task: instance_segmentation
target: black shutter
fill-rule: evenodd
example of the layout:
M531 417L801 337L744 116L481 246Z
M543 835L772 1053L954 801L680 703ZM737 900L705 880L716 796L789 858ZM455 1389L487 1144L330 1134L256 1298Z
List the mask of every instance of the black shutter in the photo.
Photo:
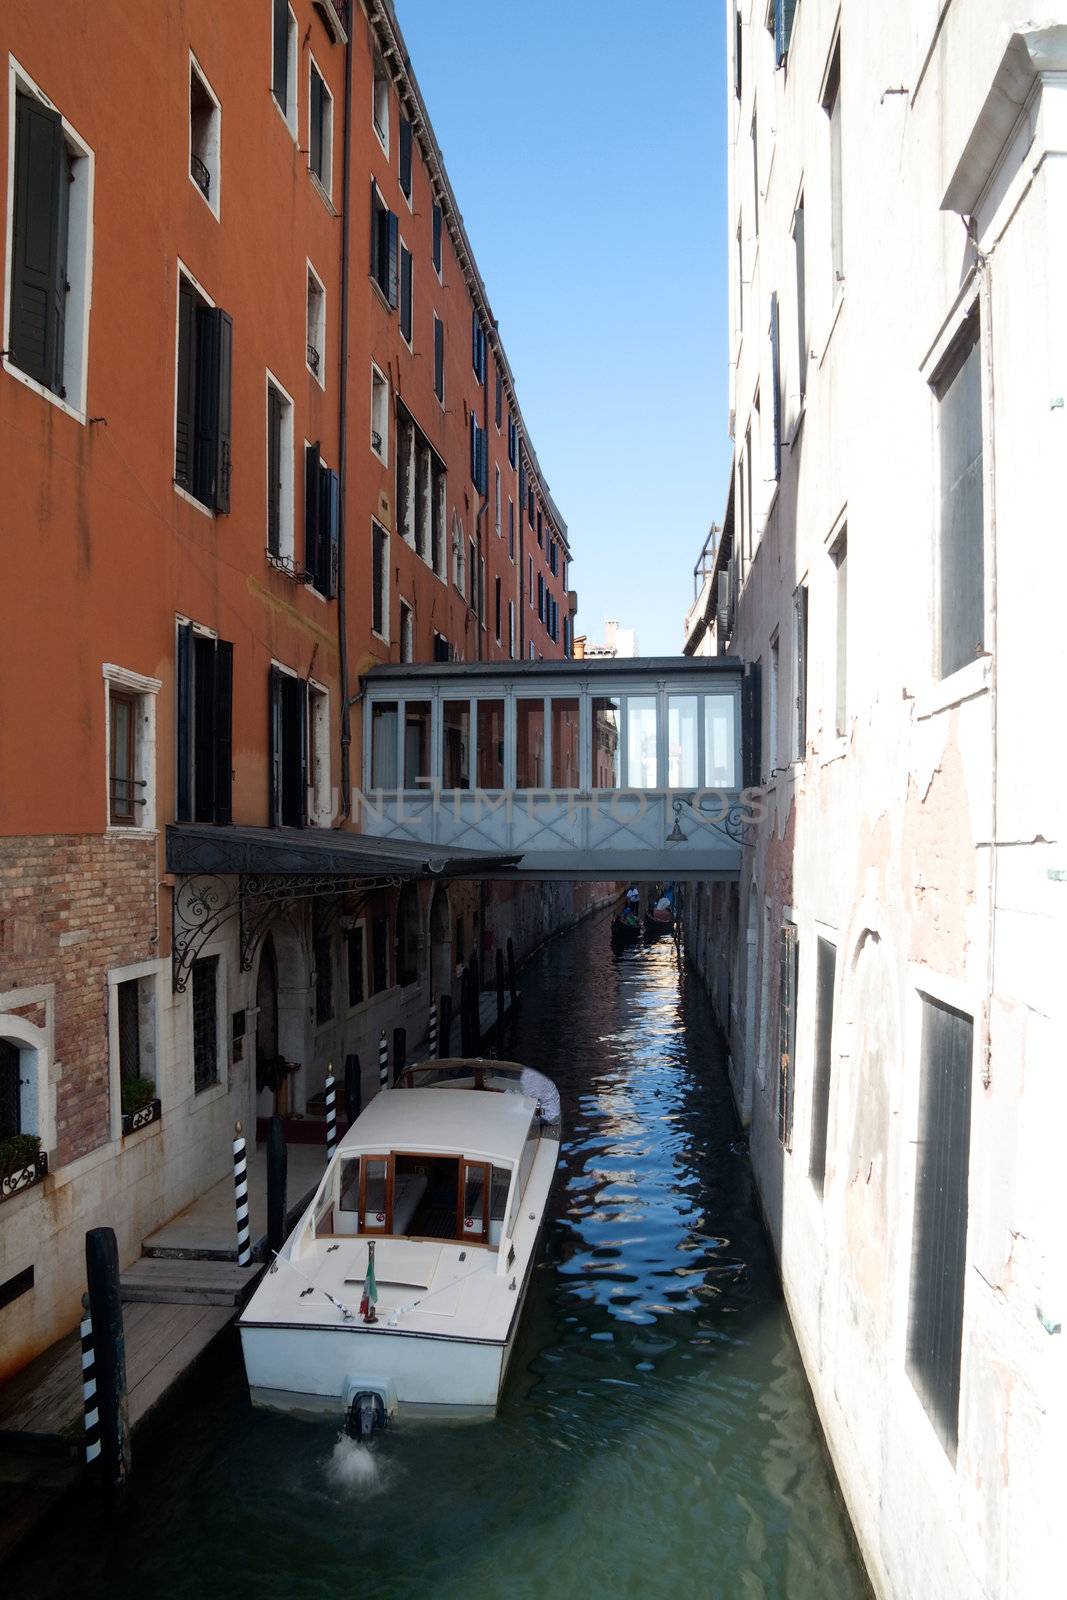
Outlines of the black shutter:
M190 623L179 623L177 629L176 662L177 733L176 764L176 820L180 822L192 820L191 771L192 700L192 629Z
M331 471L327 474L328 534L327 560L324 574L326 586L323 592L329 599L337 595L340 529L340 498L339 477L336 472Z
M223 512L229 511L230 471L232 337L232 320L226 312L198 304L196 311L197 372L196 377L196 426L194 436L194 471L193 492L204 504Z
M472 311L472 365L476 374L478 371L478 329L477 310Z
M779 335L779 308L777 292L771 294L770 321L770 332L772 375L773 447L774 476L776 480L780 479L782 442L781 431L781 420L782 408Z
M470 417L470 456L472 481L477 485L478 477L478 451L477 438L478 426L472 410Z
M214 761L214 821L220 825L232 822L232 674L233 645L229 641L217 640L215 653L214 696L214 730L215 738Z
M502 425L503 395L503 387L502 374L497 366L496 375L495 400L495 424L498 430Z
M214 506L217 512L228 513L230 509L232 418L232 359L233 327L231 315L222 310L216 310L211 313L216 323L218 356L217 377L217 431Z
M433 207L432 219L433 255L433 264L437 272L441 273L442 263L442 211L440 205L435 203Z
M272 89L275 97L284 112L288 112L288 9L287 0L273 0L273 52Z
M401 115L399 131L399 175L401 188L405 195L410 198L412 189L412 129L410 121Z
M444 350L444 326L441 320L435 318L434 331L434 380L435 392L439 400L443 400L443 382L444 374L443 370Z
M281 424L282 404L280 394L270 385L268 391L268 439L267 530L269 551L277 556L280 552L280 526Z
M742 92L742 21L740 9L740 0L735 0L735 48L734 71L734 87L735 97L740 99Z
M215 821L216 681L216 640L195 634L193 640L193 815L196 822L210 822Z
M297 813L298 819L297 826L304 827L307 823L308 771L308 683L303 680L297 680L296 700L297 704L297 719L299 792Z
M781 929L780 946L779 1035L778 1138L785 1149L791 1149L792 1137L795 1046L796 1040L796 1007L798 948L797 930L794 924L786 924Z
M317 581L319 570L320 525L320 446L316 443L307 445L305 452L305 569Z
M758 661L750 664L742 682L742 772L743 788L759 787L761 781L762 759L762 712L761 667Z
M284 826L303 827L306 819L307 750L307 686L305 681L280 673L280 758L278 762L281 798L281 821Z
M398 220L395 213L387 211L388 263L387 295L390 307L396 309L398 301L398 253L399 249Z
M323 81L313 66L310 73L309 136L309 164L314 174L321 179L322 175L323 94Z
M381 223L382 209L376 184L372 178L370 189L371 200L370 223L370 274L381 285L382 274L381 265Z
M401 273L400 292L400 325L402 336L410 342L412 333L412 255L405 247L401 247L400 258Z
M179 280L178 311L178 355L174 477L176 482L191 491L194 485L197 374L196 294L188 280L183 275Z
M60 116L33 97L17 92L10 325L8 342L12 359L29 377L61 393L61 380L66 281L65 219L67 210L68 166Z
M269 670L269 702L268 706L269 756L269 820L272 827L280 826L282 818L282 785L281 770L282 748L282 689L283 675L273 664Z

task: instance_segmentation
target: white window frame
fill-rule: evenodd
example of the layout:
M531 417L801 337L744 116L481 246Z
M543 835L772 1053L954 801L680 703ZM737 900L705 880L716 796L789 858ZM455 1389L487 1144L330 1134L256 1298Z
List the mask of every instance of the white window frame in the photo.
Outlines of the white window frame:
M390 105L392 84L389 72L381 56L376 51L372 59L372 127L385 155L389 157L390 141ZM384 98L382 104L383 115L380 122L378 117L379 103L379 84L384 85Z
M287 127L294 142L298 141L299 112L297 44L297 23L292 7L288 5L287 48L287 89L291 90L292 104L283 109L275 97L271 85L271 98L279 115ZM266 5L270 43L268 58L273 64L273 8Z
M166 992L160 979L169 962L158 958L109 970L107 975L108 989L108 1038L110 1137L115 1142L123 1139L122 1124L118 1005L118 987L122 983L150 978L153 982L152 1049L156 1098L161 1098L162 1059L161 994ZM161 1123L157 1121L127 1136L127 1140L148 1137L160 1131Z
M264 529L264 546L269 561L276 562L290 569L295 562L295 477L294 454L294 406L292 397L268 367L265 374L264 407L264 432L265 466L269 461L269 406L267 402L267 393L272 387L285 403L282 419L281 462L279 505L279 549L276 555L269 550L269 529Z
M308 765L309 779L307 803L308 826L330 828L333 818L333 799L331 781L330 698L328 687L309 677L307 681L308 701Z
M157 834L156 819L156 699L162 687L161 680L134 672L112 663L104 663L102 667L105 697L104 713L105 751L104 779L106 830L109 834L133 837L153 837ZM144 799L140 825L127 825L111 823L110 804L110 697L112 687L138 698L138 724L136 730L134 765L135 777L145 782Z
M50 1064L54 1058L55 986L50 983L0 992L0 1036L18 1047L20 1054L20 1114L24 1128L40 1138L42 1150L51 1153L56 1147L55 1089L50 1080ZM39 1027L14 1013L15 1009L41 1003L45 1016L44 1027ZM18 1203L14 1196L6 1202L7 1208ZM37 1188L29 1192L40 1196L41 1190Z
M221 129L222 111L221 104L194 52L189 50L190 72L190 90L193 76L197 78L214 106L216 115L213 121L213 141L209 140L208 147L211 159L203 161L211 177L211 190L214 198L205 195L192 174L193 136L191 104L189 120L189 158L187 169L189 180L201 200L216 219L220 221L221 205Z
M309 49L307 92L308 120L307 142L308 158L308 172L315 186L332 207L334 120L334 100L325 75ZM313 70L322 82L324 96L327 103L323 139L324 157L324 178L320 180L310 164L311 140L311 74Z
M65 317L63 375L66 398L54 392L17 366L6 352L2 357L3 370L81 424L87 423L87 377L93 258L93 213L95 170L95 153L60 112L63 135L76 160L70 196L68 220L67 275L70 286ZM59 109L10 54L8 58L8 118L6 263L0 348L6 348L10 328L15 190L16 98L19 88L56 113Z
M389 462L390 385L388 377L372 359L371 366L371 413L370 446L373 454L388 468ZM382 425L379 429L375 427L375 398L377 387L375 379L379 380L383 397L382 416ZM373 440L374 433L378 433L381 440L380 448L375 446Z
M305 365L321 389L326 390L325 370L326 366L327 312L327 298L325 285L309 258L306 258L307 290L307 348L305 352ZM317 292L320 311L316 331L319 342L315 345L311 337L312 329L310 317L313 287ZM319 368L317 372L311 365L307 355L307 350L313 347L317 349L319 357Z

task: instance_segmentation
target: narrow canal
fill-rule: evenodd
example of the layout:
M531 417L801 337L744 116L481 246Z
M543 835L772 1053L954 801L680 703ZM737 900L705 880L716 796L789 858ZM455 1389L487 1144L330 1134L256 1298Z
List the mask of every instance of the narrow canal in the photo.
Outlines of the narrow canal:
M755 1204L749 1163L737 1135L719 1042L699 983L685 975L669 940L611 955L603 916L548 946L522 973L523 1006L510 1053L556 1078L564 1098L565 1142L546 1235L501 1413L488 1423L395 1427L367 1452L328 1427L252 1411L247 1399L236 1339L224 1341L136 1439L133 1504L120 1527L105 1527L89 1504L75 1504L55 1533L19 1563L10 1592L87 1595L332 1600L365 1594L425 1600L608 1600L670 1596L680 1600L851 1600L869 1594L830 1471Z

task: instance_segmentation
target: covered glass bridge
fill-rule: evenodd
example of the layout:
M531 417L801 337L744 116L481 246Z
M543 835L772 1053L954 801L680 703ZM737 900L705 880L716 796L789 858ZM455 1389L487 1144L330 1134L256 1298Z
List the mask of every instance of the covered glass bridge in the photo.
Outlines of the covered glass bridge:
M401 664L377 666L363 679L364 757L361 827L370 836L522 855L514 875L532 878L663 880L667 878L738 879L746 810L742 797L741 703L743 667L738 659L672 657L539 662Z

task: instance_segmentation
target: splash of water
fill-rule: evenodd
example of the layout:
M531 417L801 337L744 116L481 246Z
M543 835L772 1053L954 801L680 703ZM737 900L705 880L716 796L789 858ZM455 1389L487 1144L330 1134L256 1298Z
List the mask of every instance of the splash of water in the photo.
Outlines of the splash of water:
M387 1475L387 1467L381 1456L366 1445L345 1435L341 1435L335 1444L332 1452L325 1464L326 1477L333 1487L343 1492L363 1495L379 1493L384 1487Z

